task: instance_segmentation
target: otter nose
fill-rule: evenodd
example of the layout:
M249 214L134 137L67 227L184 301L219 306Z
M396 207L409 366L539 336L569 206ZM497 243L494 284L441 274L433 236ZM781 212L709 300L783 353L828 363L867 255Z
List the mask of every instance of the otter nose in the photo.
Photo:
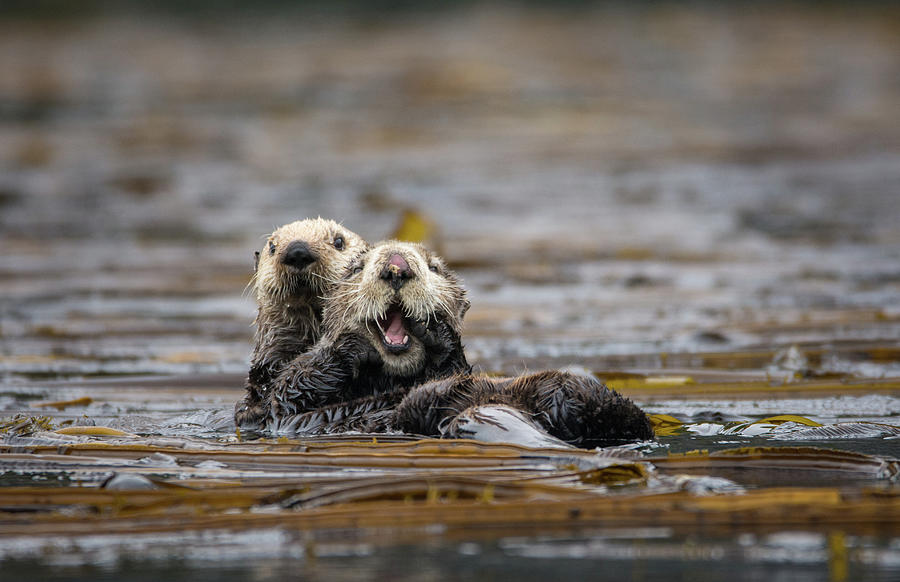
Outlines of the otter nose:
M300 241L293 241L288 246L282 256L281 262L286 265L301 269L316 261L318 257L310 248L306 242Z
M406 280L412 278L414 275L408 263L400 254L394 253L390 258L381 273L381 278L388 282L397 291L405 284Z

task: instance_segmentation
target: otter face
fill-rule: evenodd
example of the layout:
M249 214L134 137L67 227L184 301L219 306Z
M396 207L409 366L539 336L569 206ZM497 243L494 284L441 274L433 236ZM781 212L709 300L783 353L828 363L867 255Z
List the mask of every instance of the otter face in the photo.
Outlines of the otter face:
M268 238L262 250L256 253L256 268L251 284L255 290L258 305L274 304L290 305L292 300L308 300L321 297L329 291L334 283L341 278L352 258L369 246L361 237L331 220L316 218L293 222L276 229Z
M427 347L413 331L438 319L446 322L456 334L460 334L463 317L469 306L465 291L456 275L447 268L443 260L420 245L395 241L385 241L360 254L351 263L343 280L336 288L330 301L326 303L324 319L331 330L341 331L349 329L356 330L369 340L381 356L385 370L394 376L412 376L424 367L427 356Z

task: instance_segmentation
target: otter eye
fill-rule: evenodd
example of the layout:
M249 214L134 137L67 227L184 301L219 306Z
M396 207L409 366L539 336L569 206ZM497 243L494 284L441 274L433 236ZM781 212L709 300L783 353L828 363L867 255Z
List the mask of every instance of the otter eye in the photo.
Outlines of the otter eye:
M333 242L334 247L338 250L340 251L344 249L345 244L344 239L342 236L336 236Z
M274 255L274 254L276 250L276 246L273 241L269 241L268 246L270 255Z

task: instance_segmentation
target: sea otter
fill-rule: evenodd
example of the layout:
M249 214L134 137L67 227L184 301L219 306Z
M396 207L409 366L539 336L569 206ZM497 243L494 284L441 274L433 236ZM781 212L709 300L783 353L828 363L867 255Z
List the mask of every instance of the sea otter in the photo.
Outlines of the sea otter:
M235 406L235 421L238 426L257 424L267 415L266 390L288 362L307 350L319 339L323 307L323 297L329 293L335 281L343 276L350 261L369 246L360 236L330 219L317 218L297 221L280 227L269 235L262 250L255 253L255 268L250 284L254 292L258 308L251 365L246 383L247 395Z
M653 438L648 417L631 402L592 377L552 371L506 379L472 374L463 351L461 339L462 319L469 305L464 288L442 260L419 245L388 241L357 253L350 261L341 280L335 282L325 302L322 318L323 335L312 349L294 358L266 387L264 409L268 410L266 429L279 434L320 434L355 430L369 432L399 431L437 437L465 437L481 418L503 418L503 414L484 414L489 408L504 408L556 438L584 448Z
M362 252L350 262L344 278L335 285L325 303L322 339L308 352L293 360L273 383L268 429L276 433L301 434L335 433L350 430L369 432L400 431L428 436L467 437L480 407L501 406L517 411L551 436L577 446L592 447L653 438L649 420L637 406L592 377L553 371L508 378L496 378L472 374L461 345L461 324L468 305L463 287L442 260L419 245L389 241Z
M356 254L327 298L323 312L321 338L310 350L293 359L270 383L267 429L279 433L310 432L303 414L332 405L331 414L344 415L340 407L358 398L369 398L361 405L371 411L384 411L396 405L408 389L424 382L470 371L461 342L461 328L464 315L469 306L464 287L442 259L420 245L395 241L386 241Z
M522 436L521 424L529 424L537 430L523 432L528 438L549 443L554 439L583 448L600 447L653 439L654 435L649 419L644 412L629 399L608 388L595 377L562 371L545 371L514 377L492 377L479 374L463 373L424 383L411 389L399 389L324 407L291 418L292 431L305 434L330 434L349 431L372 433L397 432L440 438L478 438L485 425L496 424L492 439L508 431L510 440L515 441ZM543 432L553 438L541 439L539 432Z

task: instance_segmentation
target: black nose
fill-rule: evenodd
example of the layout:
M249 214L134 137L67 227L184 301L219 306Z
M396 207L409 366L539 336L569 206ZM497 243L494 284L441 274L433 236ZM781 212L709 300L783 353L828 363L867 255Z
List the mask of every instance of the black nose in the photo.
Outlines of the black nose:
M392 286L395 290L399 290L405 283L409 279L415 276L406 260L400 255L396 253L390 257L388 262L383 269L380 276Z
M282 255L281 262L286 265L301 269L316 261L318 257L309 247L307 243L302 241L293 241L288 246Z

